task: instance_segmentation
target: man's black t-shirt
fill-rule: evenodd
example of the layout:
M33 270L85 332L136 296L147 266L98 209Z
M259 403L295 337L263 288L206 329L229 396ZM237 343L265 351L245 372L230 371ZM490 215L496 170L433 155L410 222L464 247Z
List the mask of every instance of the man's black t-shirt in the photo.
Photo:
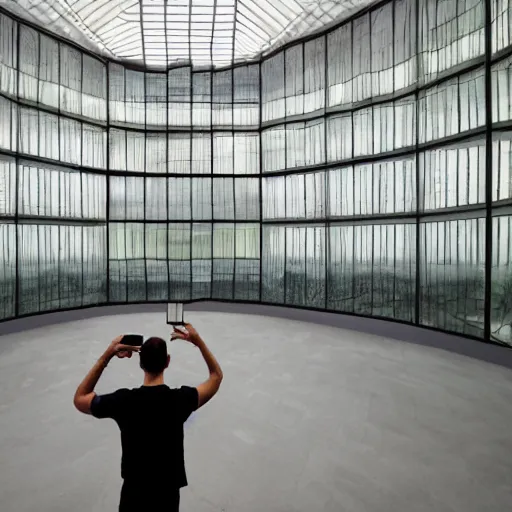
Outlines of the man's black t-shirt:
M91 414L97 418L113 418L117 423L121 432L122 452L121 475L124 480L140 481L146 478L150 479L161 478L169 486L180 488L188 485L184 460L184 437L183 424L198 406L198 393L196 388L185 386L173 390L166 385L144 386L133 389L120 389L110 394L96 396L91 403Z

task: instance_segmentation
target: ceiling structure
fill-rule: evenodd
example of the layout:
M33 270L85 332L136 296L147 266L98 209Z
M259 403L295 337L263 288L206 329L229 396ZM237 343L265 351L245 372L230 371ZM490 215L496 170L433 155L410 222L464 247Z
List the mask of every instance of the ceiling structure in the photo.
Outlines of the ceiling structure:
M370 4L374 0L0 0L0 6L17 15L50 31L104 56L117 60L127 61L153 68L163 68L179 63L191 63L197 67L209 66L222 67L238 62L253 60L288 42L319 31L346 18Z

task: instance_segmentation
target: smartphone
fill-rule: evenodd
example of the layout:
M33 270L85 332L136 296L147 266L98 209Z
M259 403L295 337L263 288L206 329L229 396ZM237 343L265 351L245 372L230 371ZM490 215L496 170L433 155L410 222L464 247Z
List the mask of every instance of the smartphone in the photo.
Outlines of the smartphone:
M125 334L122 339L121 344L132 346L141 346L143 343L143 337L142 335L134 334Z

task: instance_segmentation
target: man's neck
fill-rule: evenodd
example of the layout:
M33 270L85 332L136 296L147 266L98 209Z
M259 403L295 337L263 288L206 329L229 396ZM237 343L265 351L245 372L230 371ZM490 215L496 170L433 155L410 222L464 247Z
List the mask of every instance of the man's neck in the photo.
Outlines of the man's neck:
M164 383L164 378L163 373L162 373L158 375L154 375L147 373L145 373L144 381L143 385L146 386L154 386L163 385Z

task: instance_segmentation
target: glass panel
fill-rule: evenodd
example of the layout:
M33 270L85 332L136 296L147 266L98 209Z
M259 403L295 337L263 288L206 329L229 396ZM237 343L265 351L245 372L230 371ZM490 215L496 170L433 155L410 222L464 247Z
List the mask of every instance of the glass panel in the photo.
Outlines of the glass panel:
M83 123L82 126L82 165L85 167L91 167L99 169L105 169L107 159L106 155L107 143L107 133L105 129Z
M328 77L328 106L343 105L351 105L353 97L353 87L352 82L353 78L352 61L352 24L348 23L343 25L338 29L327 35Z
M202 224L196 223L192 225L192 299L211 298L212 268L213 251L212 242L212 232L213 228L212 224Z
M279 126L262 132L262 144L263 172L269 172L281 170L285 168L286 157L285 148L286 134L284 126Z
M260 224L235 224L235 269L234 296L235 300L250 300L255 301L259 300L260 264Z
M0 154L0 216L14 216L16 211L16 172L15 159Z
M134 126L145 125L145 78L145 73L126 69L125 72L125 96L126 122Z
M511 321L512 305L512 292L511 288L512 282L511 259L512 237L512 226L511 217L507 215L493 217L492 271L491 298L491 338L497 341L504 342L509 345L512 345L512 325Z
M193 105L192 116L192 125L199 127L210 128L212 121L211 102L212 98L211 93L211 82L212 80L210 72L200 73L195 72L192 76L192 81L193 85L192 92Z
M420 155L420 176L423 191L422 206L423 210L433 210L481 203L485 203L485 140L480 140L455 146L448 146L428 151Z
M459 333L479 337L483 337L484 313L485 218L467 219L422 223L420 227L420 268L420 320L421 324Z
M124 66L111 63L109 65L109 98L110 120L112 122L126 122L126 103L125 105L126 98L125 75Z
M60 160L67 163L81 165L82 161L82 151L81 144L82 140L81 133L82 128L79 122L70 119L60 118ZM45 119L41 112L40 121Z
M82 53L67 45L60 43L60 66L59 70L60 82L60 107L63 111L75 114L82 114L81 98L82 84Z
M10 18L0 13L0 91L11 96L15 96L17 89L17 54L16 47L18 24Z
M7 224L0 221L0 282L3 284L0 287L0 319L15 317L16 276L16 228L14 224ZM0 204L2 200L0 194ZM2 172L0 169L0 177Z
M145 254L146 270L147 292L147 301L153 300L157 301L168 300L169 292L169 281L167 256L168 240L168 231L167 224L160 223L156 224L149 224L145 226Z
M259 101L260 97L259 84L259 64L246 66L238 67L233 70L234 78L234 88L233 123L235 126L258 127L259 123Z
M503 133L493 133L493 153L492 160L493 164L492 175L493 190L492 201L498 201L512 198L512 132L505 132Z
M19 244L19 270L20 314L26 314L101 303L106 299L105 266L105 226L82 226L32 225L24 224L18 226Z
M146 116L146 123L147 127L167 127L167 74L159 73L146 73L145 80Z
M259 145L260 139L259 134L255 133L234 133L234 174L260 174L260 143Z
M393 92L393 2L389 2L381 8L377 9L371 13L371 63L372 85L372 96L375 97Z
M229 127L233 125L233 70L227 70L225 71L217 72L213 74L212 119L213 126L227 126Z
M397 91L404 89L416 83L417 79L417 68L416 5L416 1L408 0L395 0L394 47L394 89Z
M416 207L415 165L414 158L394 161L387 161L342 168L329 171L329 199L330 217L336 217L362 215L380 215L415 211Z
M320 37L304 44L304 113L312 112L324 108L325 104L325 37Z
M39 60L39 34L34 30L22 25L19 29L20 31L19 40L20 48L19 71L19 95L20 97L33 102L37 102L38 98L38 82Z
M370 65L371 61L370 54L370 19L369 15L365 15L353 21L353 42L352 49L353 55L352 59L353 73L353 101L360 101L371 97L372 93L371 80L371 72Z
M285 75L284 58L284 53L280 53L275 56L263 62L261 66L262 82L262 122L268 121L281 118L285 116L285 94L284 79Z
M512 3L508 0L491 0L491 41L493 54L511 45L512 41Z
M390 224L389 225L361 226L331 226L329 243L330 251L328 278L328 308L346 312L394 318L409 321L414 321L415 279L415 224Z
M109 251L110 283L110 300L114 302L147 301L147 289L145 256L145 225L141 223L109 223L109 235L110 247Z
M353 122L351 113L347 113L330 117L327 120L327 142L327 158L329 162L341 161L342 160L352 158L353 154Z
M291 116L304 113L304 68L303 55L304 49L303 45L298 45L285 50L285 73L286 95L286 116Z
M221 299L232 299L234 293L235 239L235 224L213 224L213 263L212 286L212 298Z
M145 172L152 173L167 173L167 137L165 133L152 133L148 132L146 135L146 141Z
M166 178L148 178L145 179L145 218L152 220L168 220L167 204L168 206L167 188L168 186Z
M169 224L168 229L168 255L169 281L170 295L169 300L187 300L191 298L192 275L191 272L192 267L191 262L192 232L190 224Z
M15 152L18 148L18 125L20 121L18 119L18 112L19 110L16 104L0 96L0 148L8 149Z
M283 304L285 298L284 291L285 273L286 235L284 226L267 226L263 226L262 276L262 301L272 303Z
M512 119L512 105L511 101L512 97L512 58L507 58L492 66L492 93L493 97L492 108L492 117L493 123L507 121Z
M183 68L171 69L168 73L168 122L169 126L191 126L191 71L189 67L181 67Z
M462 63L483 55L484 51L484 0L420 0L419 15L419 39L422 76L420 80L428 82L435 79L444 72Z
M107 109L106 100L107 96L106 83L106 66L101 62L87 55L83 55L83 78L82 101L82 114L87 117L102 121L106 121L106 115Z
M234 171L234 139L233 134L227 133L213 133L213 174L232 174Z

